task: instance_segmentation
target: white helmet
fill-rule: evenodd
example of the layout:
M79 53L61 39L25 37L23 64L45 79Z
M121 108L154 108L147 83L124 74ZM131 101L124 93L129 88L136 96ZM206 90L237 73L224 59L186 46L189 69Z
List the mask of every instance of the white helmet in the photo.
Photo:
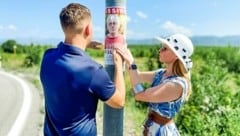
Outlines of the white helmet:
M193 53L194 48L191 40L186 36L182 34L174 34L166 38L156 37L156 39L163 43L165 43L176 55L183 64L186 70L189 71L192 67L192 59L191 61L190 57Z

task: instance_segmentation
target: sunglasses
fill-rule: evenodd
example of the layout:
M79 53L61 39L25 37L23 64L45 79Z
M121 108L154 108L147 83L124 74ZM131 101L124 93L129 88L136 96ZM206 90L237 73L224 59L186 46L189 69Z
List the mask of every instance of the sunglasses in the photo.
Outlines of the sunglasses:
M166 51L168 49L165 45L161 44L160 47L161 52L162 51Z

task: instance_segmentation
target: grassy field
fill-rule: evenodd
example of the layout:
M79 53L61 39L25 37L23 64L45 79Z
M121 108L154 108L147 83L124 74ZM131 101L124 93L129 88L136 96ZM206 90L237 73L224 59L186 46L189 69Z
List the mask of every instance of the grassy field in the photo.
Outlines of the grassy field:
M240 106L239 102L240 96L240 48L228 46L224 47L204 47L198 46L195 50L193 57L194 66L192 70L192 79L193 92L189 99L181 110L181 111L175 118L176 125L177 125L181 134L185 136L205 136L212 135L216 136L239 135L240 129L239 124L240 126ZM141 135L143 122L145 118L147 110L147 104L145 103L135 101L132 95L128 74L126 70L124 73L127 92L126 99L126 104L124 110L124 135L131 136L136 136ZM3 59L2 65L5 70L21 73L39 89L39 93L42 93L41 86L39 80L39 65L34 65L31 67L24 67L23 63L26 56L25 54L12 54L0 52ZM158 68L156 56L157 51L156 47L143 46L135 47L131 47L136 62L140 70L148 70L153 66L150 64L154 63L154 69ZM99 103L97 118L98 118L98 126L101 135L102 128L103 104ZM102 52L95 52L93 51L88 53L95 58L95 60L102 64L103 64ZM44 113L44 109L40 109L39 112Z

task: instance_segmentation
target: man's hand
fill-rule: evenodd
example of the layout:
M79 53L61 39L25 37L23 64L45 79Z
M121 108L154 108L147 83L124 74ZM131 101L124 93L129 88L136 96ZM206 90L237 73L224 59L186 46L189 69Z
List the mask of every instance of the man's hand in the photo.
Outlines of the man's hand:
M87 48L97 49L102 50L104 49L104 45L100 42L96 41L92 41L88 44Z

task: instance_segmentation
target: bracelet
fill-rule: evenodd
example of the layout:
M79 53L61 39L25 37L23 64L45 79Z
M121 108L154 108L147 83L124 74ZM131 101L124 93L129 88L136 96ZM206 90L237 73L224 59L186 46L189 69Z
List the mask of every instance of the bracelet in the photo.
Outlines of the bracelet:
M134 94L136 94L144 91L145 90L142 84L140 83L136 84L133 88L133 90Z

